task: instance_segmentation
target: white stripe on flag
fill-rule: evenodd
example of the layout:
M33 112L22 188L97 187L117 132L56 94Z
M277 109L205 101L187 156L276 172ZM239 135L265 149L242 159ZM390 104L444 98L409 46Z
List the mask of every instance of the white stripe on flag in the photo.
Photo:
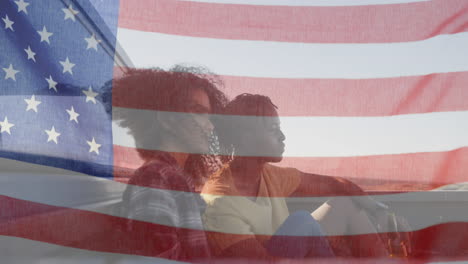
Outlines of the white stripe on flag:
M458 112L440 112L377 117L281 117L281 126L286 138L286 151L283 156L292 157L345 157L375 155L447 151L468 146L468 121L468 110ZM152 123L156 115L169 116L174 119L192 118L189 114L124 108L114 108L114 110L125 112L130 119L141 120L148 124ZM113 126L113 144L128 147L135 147L134 138L128 134L128 130L120 127L114 121ZM224 123L232 123L236 119L250 120L254 122L261 122L271 117L212 115L212 118L218 118L223 119ZM262 152L259 146L257 152L245 153L235 153L240 156L271 156L275 154ZM142 148L152 150L177 151L170 149L162 149L158 146L152 144L154 140L148 140ZM233 134L241 135L251 129L237 126Z
M62 207L72 210L77 209L113 216L121 217L118 211L110 209L112 205L121 200L121 195L127 185L119 182L80 175L74 172L66 174L58 174L52 175L35 173L31 174L16 174L6 173L0 174L0 195L47 205ZM464 192L410 192L390 195L377 195L372 197L378 201L408 204L414 202L419 211L411 216L411 230L418 230L438 224L454 222L468 222L468 215L462 213L458 214L444 215L442 203L447 203L453 205L457 204L462 206L466 204L468 193ZM177 198L177 204L182 206L199 194L179 191L167 190L167 194ZM297 204L319 204L332 197L293 197L285 200ZM217 202L237 203L250 198L239 196L223 196L204 194L208 200L221 199ZM137 220L171 226L162 219L146 218L144 216L130 218ZM175 227L179 227L199 230L202 228L197 224L186 223ZM355 235L361 233L350 230L345 233L336 235ZM280 197L274 197L264 198L260 197L256 199L285 199ZM40 165L25 165L32 168L38 166L38 171L42 170ZM36 215L25 215L21 219L29 217L33 220ZM23 162L15 162L18 167L23 166ZM353 197L353 199L367 199L362 197ZM134 186L134 188L149 188L145 187ZM160 189L149 189L156 192ZM0 159L2 165L5 159ZM64 173L59 168L57 172ZM43 216L43 213L36 216ZM52 217L54 212L50 212ZM387 231L382 228L382 232ZM444 217L436 217L440 215ZM272 235L268 233L264 235Z
M166 68L178 63L187 63L203 65L218 74L224 75L283 78L333 78L356 79L422 75L434 73L468 71L468 48L468 33L462 33L450 35L441 35L427 40L403 43L357 44L320 44L235 40L216 39L178 36L119 28L117 38L119 42L137 68L144 68L156 66Z

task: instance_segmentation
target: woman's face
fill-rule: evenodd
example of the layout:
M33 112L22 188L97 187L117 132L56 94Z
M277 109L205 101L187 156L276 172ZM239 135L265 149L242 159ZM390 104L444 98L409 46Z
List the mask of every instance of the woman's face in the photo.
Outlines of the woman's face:
M184 113L180 113L174 123L174 132L175 136L184 151L192 153L199 153L203 154L209 152L209 140L213 129L213 125L210 120L209 114L211 113L211 106L209 98L206 92L201 89L194 89L188 97Z

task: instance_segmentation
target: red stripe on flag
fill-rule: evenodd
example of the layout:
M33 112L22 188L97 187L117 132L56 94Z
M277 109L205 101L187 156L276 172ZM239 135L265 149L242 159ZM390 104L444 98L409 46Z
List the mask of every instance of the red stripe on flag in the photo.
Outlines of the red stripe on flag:
M197 232L204 233L204 231L199 231L172 227L136 221L132 231L127 229L127 219L93 212L54 206L16 199L0 195L0 202L4 211L0 225L0 235L14 236L76 248L106 252L151 256L157 257L173 246L162 242L155 234L177 233L182 235L188 232ZM186 254L194 256L198 255L194 247L192 253L188 247ZM182 256L179 260L186 261L193 261L194 259L187 258Z
M369 189L388 191L409 191L414 190L418 186L423 189L431 189L442 185L463 182L467 181L468 169L468 147L464 147L456 150L444 152L414 153L405 154L383 155L352 157L337 157L318 158L306 157L285 157L279 165L286 167L293 167L306 172L344 177L353 181L357 181L361 180L363 184L370 184Z
M280 116L380 116L419 113L468 110L468 102L463 98L468 98L468 90L466 86L468 82L468 72L460 72L456 73L445 73L422 76L374 79L283 79L275 78L251 78L245 77L223 76L226 86L226 92L231 98L241 93L256 93L269 96L278 109Z
M231 99L242 93L262 94L270 97L274 104L278 106L280 116L383 116L405 114L451 111L461 111L468 110L468 90L466 86L468 82L468 72L459 72L455 73L445 73L422 76L374 79L292 79L221 76L225 83L224 91ZM150 104L142 104L143 99L148 97L144 94L137 96L127 96L126 92L115 89L113 93L113 105L119 107L154 110L160 110ZM120 76L121 69L115 67L116 77Z
M189 36L228 39L260 40L294 42L319 43L369 43L402 42L422 40L441 34L450 34L467 31L468 27L468 2L464 0L440 0L401 4L357 6L320 7L314 6L305 7L299 6L265 6L207 3L184 1L160 0L140 0L137 5L133 0L120 0L119 27L147 31Z
M244 235L225 234L169 227L134 220L131 231L126 228L127 219L81 210L53 206L1 196L0 203L7 214L3 214L0 224L0 235L18 237L75 248L97 251L158 257L168 247L154 234L171 233L182 235L190 232L212 234L230 239L234 236L242 236ZM425 258L433 256L443 257L450 256L466 256L468 246L465 242L468 235L468 223L453 222L436 225L413 232L413 243L415 256ZM368 239L369 235L354 235L352 236L335 236L330 239L337 241L350 241L353 246L373 239ZM184 249L188 255L198 256L197 247ZM194 261L195 259L182 256L175 260ZM312 238L296 237L301 241L308 241ZM372 248L372 245L364 245L360 248ZM292 239L289 237L284 237L284 241Z
M356 183L367 191L401 192L412 191L429 190L443 185L464 182L468 173L468 147L446 152L418 153L353 157L328 157L324 158L302 157L285 157L279 166L296 168L304 172L317 174L343 177ZM143 164L136 150L137 149L114 145L114 176L117 181L126 182L136 168ZM333 195L348 195L337 193ZM318 196L313 194L303 196ZM180 188L176 190L185 191Z

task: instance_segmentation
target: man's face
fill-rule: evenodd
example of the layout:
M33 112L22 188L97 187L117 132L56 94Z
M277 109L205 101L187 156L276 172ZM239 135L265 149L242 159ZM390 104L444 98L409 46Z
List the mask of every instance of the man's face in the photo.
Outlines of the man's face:
M254 117L249 120L245 128L241 128L240 132L244 133L241 138L241 142L236 150L236 154L243 156L243 154L260 157L267 162L278 162L282 160L282 155L284 151L285 147L284 141L285 137L281 130L278 114L274 107L267 106L264 112L264 117Z

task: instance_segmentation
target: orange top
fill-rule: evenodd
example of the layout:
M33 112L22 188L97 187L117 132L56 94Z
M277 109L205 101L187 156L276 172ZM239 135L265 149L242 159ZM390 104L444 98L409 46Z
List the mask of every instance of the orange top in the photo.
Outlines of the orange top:
M258 195L255 197L249 197L241 196L239 191L235 187L229 167L225 167L221 172L211 178L205 185L201 193L207 204L207 208L203 216L204 225L206 230L215 231L213 232L208 232L208 238L215 255L218 255L231 246L246 239L255 238L262 243L269 239L289 215L285 198L291 195L298 187L301 181L301 172L296 169L290 168L283 168L268 164L262 169Z

